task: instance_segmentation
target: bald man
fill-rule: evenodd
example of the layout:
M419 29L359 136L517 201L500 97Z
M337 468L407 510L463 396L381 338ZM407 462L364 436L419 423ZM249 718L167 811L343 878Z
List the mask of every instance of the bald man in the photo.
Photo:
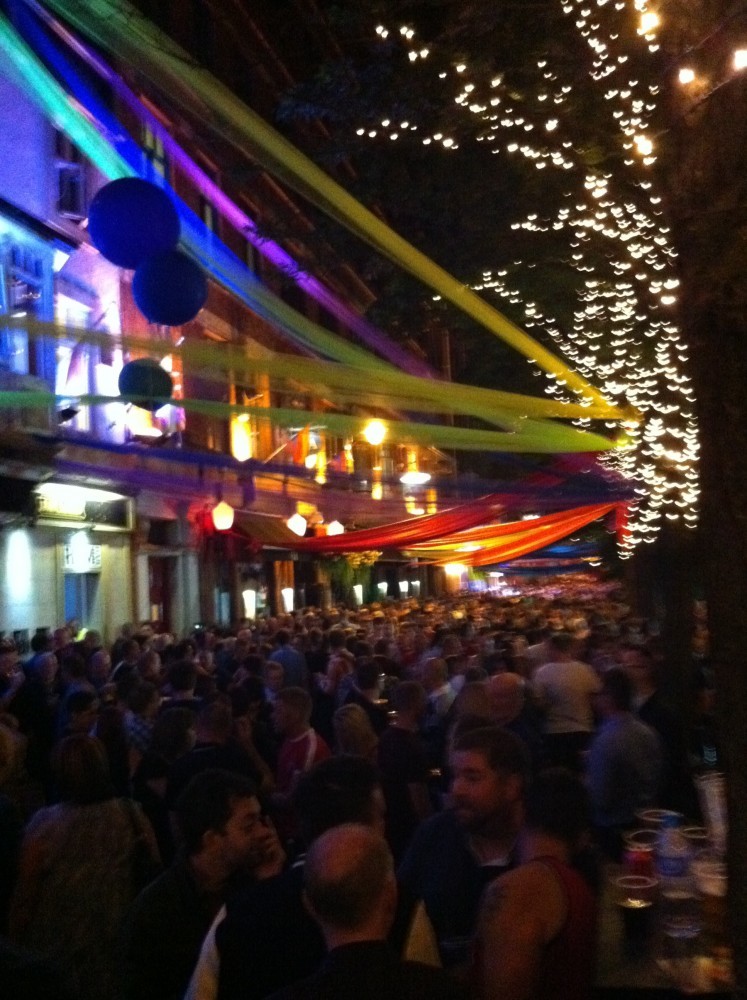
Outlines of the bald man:
M271 1000L350 1000L379 1000L383 997L395 997L399 1000L455 1000L466 995L443 971L419 963L400 960L387 942L397 906L397 886L391 854L384 838L371 827L357 824L343 824L321 835L308 851L304 873L304 903L321 930L329 953L325 961L315 974L273 995Z
M486 683L492 723L508 730L520 738L528 750L533 771L537 769L541 761L543 748L541 735L537 716L527 698L526 684L523 678L515 673L505 671L491 676Z

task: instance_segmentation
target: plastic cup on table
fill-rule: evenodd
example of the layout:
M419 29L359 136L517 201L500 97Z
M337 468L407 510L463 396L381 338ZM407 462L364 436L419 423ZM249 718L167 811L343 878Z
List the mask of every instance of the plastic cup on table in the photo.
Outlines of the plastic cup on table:
M695 777L695 782L702 813L714 848L720 853L725 853L727 838L727 820L725 778L721 772L708 772Z
M657 830L661 828L669 817L675 817L679 823L683 818L681 813L671 810L656 808L648 808L636 812L636 819L641 823L643 827L650 828Z
M637 830L629 831L623 834L623 865L626 874L650 877L654 877L655 873L654 862L654 855L658 832L652 828L644 828Z
M710 837L708 829L706 827L694 825L690 825L681 827L682 836L687 840L693 854L708 848L710 844Z

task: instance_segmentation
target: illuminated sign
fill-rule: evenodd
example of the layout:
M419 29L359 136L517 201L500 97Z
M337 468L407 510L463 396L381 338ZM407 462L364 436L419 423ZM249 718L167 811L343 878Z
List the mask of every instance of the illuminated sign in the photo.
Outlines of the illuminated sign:
M89 543L85 532L77 532L63 547L63 568L65 573L96 573L101 572L102 562L102 546Z

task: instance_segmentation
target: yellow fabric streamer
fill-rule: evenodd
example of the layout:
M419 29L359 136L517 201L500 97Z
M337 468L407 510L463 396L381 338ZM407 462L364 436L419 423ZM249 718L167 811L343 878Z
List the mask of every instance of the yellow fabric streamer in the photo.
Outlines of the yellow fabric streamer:
M424 411L478 416L514 429L519 418L529 417L541 420L551 418L584 419L602 419L607 413L593 404L587 406L449 382L442 382L403 373L391 367L371 372L367 367L347 365L293 355L270 354L260 357L251 356L245 348L229 343L222 343L218 351L214 342L187 340L177 347L166 341L157 341L121 333L115 340L125 350L163 356L174 355L199 367L201 375L231 376L237 381L251 381L258 373L303 384L315 393L360 404L376 405L370 397L379 395L382 405ZM104 331L83 330L42 321L22 319L7 319L4 324L26 330L34 337L52 337L106 347L112 345L112 335Z
M389 228L263 120L125 0L46 0L47 4L98 43L135 66L180 105L215 130L310 201L453 304L582 397L596 403L607 419L630 419L635 413L612 405L591 384L472 291Z

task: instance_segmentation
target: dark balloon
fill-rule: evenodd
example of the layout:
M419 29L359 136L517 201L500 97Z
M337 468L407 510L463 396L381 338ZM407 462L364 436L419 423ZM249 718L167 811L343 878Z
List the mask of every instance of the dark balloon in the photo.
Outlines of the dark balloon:
M154 359L144 358L131 361L124 365L119 375L118 384L120 395L126 400L141 408L155 411L166 405L164 401L171 398L173 387L171 376Z
M201 269L184 253L173 250L154 255L146 260L137 268L133 280L133 296L138 307L150 322L171 326L179 326L193 319L204 305L207 297L207 281Z
M148 256L175 248L179 240L180 224L175 206L168 194L158 186L138 178L125 178L110 182L98 191L91 203L88 222L89 233L95 246L109 261L123 268L136 269Z

